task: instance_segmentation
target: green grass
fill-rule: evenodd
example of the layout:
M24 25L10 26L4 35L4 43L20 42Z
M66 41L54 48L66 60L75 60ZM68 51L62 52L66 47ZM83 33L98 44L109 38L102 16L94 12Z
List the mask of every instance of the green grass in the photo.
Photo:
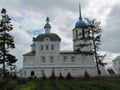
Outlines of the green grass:
M0 79L0 90L120 90L120 78L93 78L85 79L81 78L79 79L63 80L57 80L59 79L53 80L47 79L43 80L39 79L34 79L28 80L30 79L25 79L25 82L23 82L24 79L17 80L11 79L6 80Z

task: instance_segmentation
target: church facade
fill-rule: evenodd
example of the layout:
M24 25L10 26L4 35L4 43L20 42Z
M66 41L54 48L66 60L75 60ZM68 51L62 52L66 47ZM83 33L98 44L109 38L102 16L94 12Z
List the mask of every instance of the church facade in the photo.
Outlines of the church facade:
M96 61L95 63L94 54L92 48L92 44L91 46L92 41L85 38L89 38L89 30L87 27L87 23L85 23L81 16L81 8L80 11L79 19L76 23L74 28L71 33L73 33L73 50L71 51L60 51L60 47L61 39L57 34L51 32L51 26L49 22L49 17L46 18L46 23L44 27L45 33L41 34L34 38L33 39L33 43L31 46L31 51L23 55L23 77L28 77L32 76L41 77L45 75L46 77L50 77L53 71L57 77L61 74L60 73L65 77L69 72L73 77L80 77L84 76L84 73L87 72L91 77L99 75L97 73ZM106 75L106 71L105 71L104 67L100 66L101 75Z

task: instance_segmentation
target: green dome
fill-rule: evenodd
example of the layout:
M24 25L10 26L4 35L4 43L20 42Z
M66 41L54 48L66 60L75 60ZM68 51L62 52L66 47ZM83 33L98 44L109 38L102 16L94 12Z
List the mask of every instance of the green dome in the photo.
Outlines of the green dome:
M57 34L51 33L45 33L47 34L42 34L38 35L35 39L35 41L44 41L45 36L46 37L50 38L51 41L61 41L61 39Z

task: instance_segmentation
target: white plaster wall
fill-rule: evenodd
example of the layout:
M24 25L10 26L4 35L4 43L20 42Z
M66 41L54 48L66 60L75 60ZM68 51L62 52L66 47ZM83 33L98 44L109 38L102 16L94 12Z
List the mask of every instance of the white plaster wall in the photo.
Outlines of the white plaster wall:
M60 71L64 77L69 73L67 72L70 72L72 76L76 77L83 76L84 76L85 71L87 70L87 71L90 75L91 76L96 76L96 69L93 57L93 55L89 56L90 55L85 56L87 55L71 54L61 54L57 56L54 57L56 57L55 60L57 60L53 63L50 63L49 60L44 63L40 63L40 59L35 61L39 61L37 64L36 62L34 63L35 60L34 59L33 57L25 57L28 59L33 58L33 60L30 60L33 62L29 63L31 62L27 63L24 63L23 72L23 77L29 77L32 70L33 71L35 72L35 76L40 77L42 76L41 71L42 70L44 70L46 76L49 77L50 77L51 74L53 69L54 69L56 76L59 76ZM75 56L75 62L71 62L71 56ZM63 57L66 56L67 56L67 58L66 62L64 62ZM24 71L26 72L26 76L24 76ZM46 56L50 56L48 55L49 54L45 55L46 53L43 54ZM55 56L55 53L54 54Z
M90 44L91 42L91 40L88 40L84 41L86 40L81 40L82 37L83 39L82 33L82 29L78 28L74 28L76 29L73 29L73 49L75 50L79 47L76 45L85 44ZM88 46L84 46L86 47L81 48L81 51L91 51L92 49L90 45ZM86 37L90 36L89 35L88 33L85 33L85 38ZM84 29L84 30L86 32L90 31L88 29ZM76 35L76 30L77 32L77 38Z
M119 75L120 73L120 61L118 60L113 60L113 69L117 72L115 73Z
M76 42L75 40L73 44L74 46L74 50L75 50L80 47L77 47L81 44L90 44L92 42L90 41L86 40L88 41L80 40L76 40ZM92 51L91 45L87 45L89 46L85 46L79 49L82 51Z
M104 67L100 65L99 64L99 68L101 72L101 76L108 76L107 71L105 68L106 67Z
M44 72L46 76L46 77L50 77L52 73L53 69L57 78L61 72L62 74L65 78L69 71L70 73L73 77L83 77L86 70L91 77L96 76L97 76L97 72L95 67L43 67L39 68L27 68L25 69L24 67L23 76L24 77L30 77L31 75L31 71L34 71L35 72L35 76L40 77L42 77L42 75L41 71L45 71ZM24 76L24 71L26 71L26 76Z
M24 56L23 61L23 69L25 67L32 66L36 63L34 63L35 57L36 56Z

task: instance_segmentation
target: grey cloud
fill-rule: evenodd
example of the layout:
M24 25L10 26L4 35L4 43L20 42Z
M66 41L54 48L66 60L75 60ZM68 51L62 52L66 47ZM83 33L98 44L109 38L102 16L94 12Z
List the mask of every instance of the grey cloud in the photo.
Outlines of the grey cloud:
M30 10L44 11L45 13L46 10L50 12L56 8L60 8L72 10L77 10L73 7L77 7L74 5L78 5L79 1L78 3L78 0L70 0L72 1L68 0L21 0L21 4L19 5L21 5L25 8L29 8L29 10L32 9ZM88 0L81 0L81 2L83 5L84 6L88 6L86 4L88 3L84 3Z
M119 13L120 9L120 5L118 4L117 4L113 6L109 14L107 19L107 23L103 31L104 34L103 35L102 41L103 41L102 49L106 51L108 51L116 53L120 53L120 19L119 21L120 15L120 11Z

